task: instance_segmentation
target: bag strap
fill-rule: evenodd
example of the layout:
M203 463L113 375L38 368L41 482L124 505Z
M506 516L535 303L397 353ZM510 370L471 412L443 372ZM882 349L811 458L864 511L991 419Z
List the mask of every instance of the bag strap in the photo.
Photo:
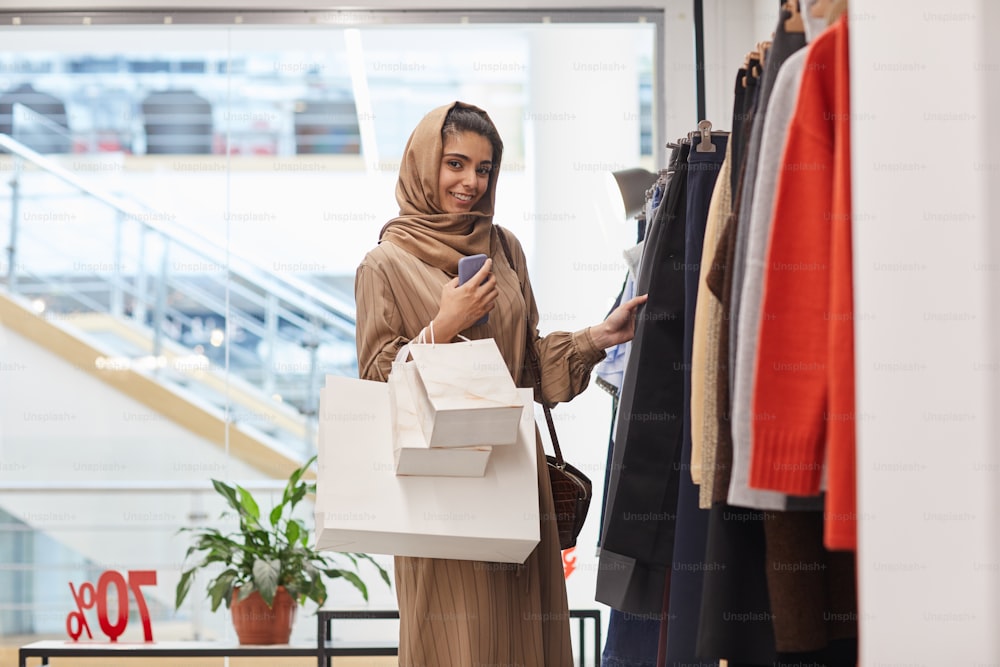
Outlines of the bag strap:
M556 458L556 464L559 469L564 469L566 465L562 455L549 404L545 400L542 392L540 364L533 341L534 337L530 322L526 314L526 352L531 365L535 388L543 409ZM511 251L502 229L495 226L500 242L509 265L516 274L516 269Z

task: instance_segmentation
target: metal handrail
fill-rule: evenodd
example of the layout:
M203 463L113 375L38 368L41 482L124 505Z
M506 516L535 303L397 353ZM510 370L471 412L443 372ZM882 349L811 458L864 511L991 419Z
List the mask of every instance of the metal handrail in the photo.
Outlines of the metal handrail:
M160 357L167 335L166 322L188 321L187 328L194 329L193 320L167 302L168 294L179 296L205 310L208 317L220 317L229 331L240 329L266 344L265 350L250 354L238 346L229 348L236 366L232 380L248 380L246 405L281 412L296 408L302 425L279 425L279 431L306 445L301 453L308 455L314 446L322 349L337 349L354 338L355 309L304 280L274 274L246 259L233 256L180 226L160 221L170 219L140 202L131 201L100 190L44 155L1 133L0 150L10 154L15 163L10 183L11 217L7 289L13 294L19 293L18 274L32 279L26 292L40 296L39 286L72 299L86 309L107 314L150 332L151 355ZM94 285L63 281L66 276L25 266L19 261L18 229L26 224L19 212L27 202L45 202L45 198L27 197L21 177L28 162L42 175L53 177L113 216L113 274L99 277L96 286L107 289L108 305L90 297ZM169 257L174 256L219 269L220 275L170 269ZM292 371L276 363L283 354L300 354L292 350L303 350L309 361ZM290 443L276 431L265 429L258 435L281 452ZM76 258L55 248L49 238L25 236L42 245L48 257ZM296 405L270 404L276 389ZM136 263L131 278L125 277L123 261ZM184 385L186 381L160 376L160 381ZM128 297L133 309L129 313L122 307ZM232 299L221 298L223 288ZM200 354L196 345L203 342L187 345ZM129 248L123 245L127 232Z
M129 217L151 230L159 233L209 261L255 283L265 282L277 289L271 293L307 312L316 310L313 303L302 299L295 291L312 299L352 323L356 317L355 309L348 304L318 289L306 282L293 277L277 276L247 259L222 252L210 247L200 238L183 228L167 228L155 220L156 210L100 191L53 160L35 151L5 134L0 134L0 148L32 163L88 196Z

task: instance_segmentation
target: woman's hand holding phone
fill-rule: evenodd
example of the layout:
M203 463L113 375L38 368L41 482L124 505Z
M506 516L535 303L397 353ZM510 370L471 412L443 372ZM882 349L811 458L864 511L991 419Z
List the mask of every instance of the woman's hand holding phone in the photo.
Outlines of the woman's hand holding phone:
M474 256L470 258L463 258L464 266L460 261L459 276L446 283L442 288L439 310L433 319L436 340L443 342L451 342L461 332L486 320L489 312L493 310L499 292L495 276L491 273L492 259L479 260ZM469 273L470 262L479 263L481 260L482 264L475 273ZM460 280L464 271L466 280Z

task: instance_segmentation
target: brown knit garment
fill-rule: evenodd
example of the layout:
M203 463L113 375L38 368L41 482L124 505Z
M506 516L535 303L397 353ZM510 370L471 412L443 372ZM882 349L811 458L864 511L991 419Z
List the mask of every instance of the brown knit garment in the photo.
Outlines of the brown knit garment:
M692 460L691 465L693 481L699 485L699 508L710 509L714 484L714 475L718 422L717 418L718 342L722 312L719 300L704 284L713 263L717 247L731 208L730 170L732 142L727 142L726 156L719 173L710 203L699 279L701 284L697 299L692 348L691 413Z
M768 582L777 651L782 652L801 652L822 650L833 640L857 637L857 611L855 557L854 552L829 552L822 546L823 517L821 512L766 512L764 525L767 548Z

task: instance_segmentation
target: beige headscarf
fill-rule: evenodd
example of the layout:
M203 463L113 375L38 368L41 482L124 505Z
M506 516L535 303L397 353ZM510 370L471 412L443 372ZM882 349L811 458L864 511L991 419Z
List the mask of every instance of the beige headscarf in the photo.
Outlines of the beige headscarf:
M443 148L441 132L447 113L454 107L468 108L482 113L492 125L490 118L478 107L460 102L456 102L433 110L424 117L413 131L405 147L396 188L396 198L400 208L399 216L389 221L380 231L380 241L389 241L452 276L457 275L457 264L461 257L480 253L492 255L494 233L492 223L496 185L501 155L495 154L487 190L471 212L460 214L443 212L438 197L438 184Z

